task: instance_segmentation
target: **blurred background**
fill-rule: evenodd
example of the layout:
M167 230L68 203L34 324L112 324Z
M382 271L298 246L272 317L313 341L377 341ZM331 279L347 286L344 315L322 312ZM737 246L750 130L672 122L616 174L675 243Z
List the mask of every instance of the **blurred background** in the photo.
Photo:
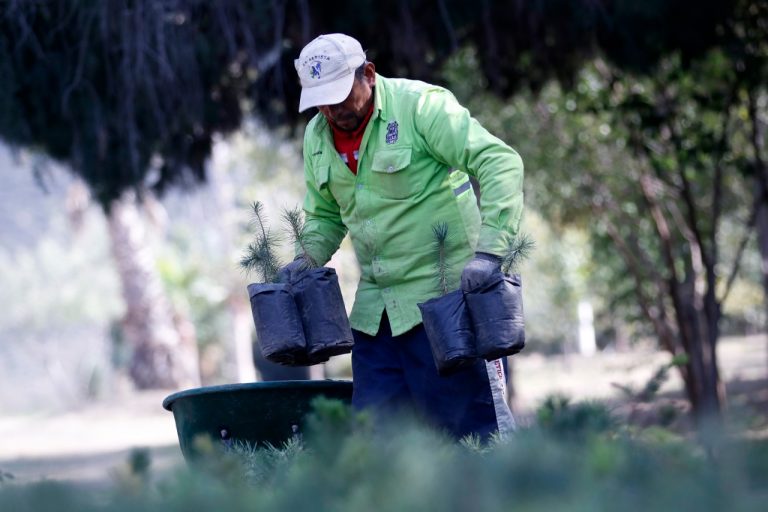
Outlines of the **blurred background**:
M6 0L0 4L0 434L0 466L33 479L41 475L83 477L91 460L138 445L167 446L176 443L172 416L159 408L162 397L181 388L269 379L271 368L255 366L253 322L245 288L250 281L237 264L253 234L249 204L262 201L274 231L280 231L282 210L300 205L304 191L301 140L308 116L297 114L299 87L292 64L303 45L320 33L344 32L359 39L381 75L425 80L448 87L485 127L519 151L526 165L524 231L537 245L523 268L527 348L510 360L510 402L522 419L551 394L610 400L633 420L683 425L706 414L738 416L756 436L768 432L768 166L768 3L764 1L563 0L509 1L414 0L397 2L277 0L265 1L127 0L99 2ZM331 263L340 275L346 306L350 309L359 271L347 241ZM351 378L348 355L308 371L304 378ZM292 251L286 242L279 252L287 263Z

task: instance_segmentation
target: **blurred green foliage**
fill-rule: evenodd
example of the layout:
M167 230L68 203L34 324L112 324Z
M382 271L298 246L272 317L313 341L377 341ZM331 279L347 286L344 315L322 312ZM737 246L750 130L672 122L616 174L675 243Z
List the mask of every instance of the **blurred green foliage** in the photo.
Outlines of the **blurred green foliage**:
M525 160L526 229L532 230L539 249L524 271L529 283L540 281L556 303L549 308L551 317L562 317L561 312L571 311L569 328L563 333L574 332L576 302L581 298L593 301L599 338L616 338L617 328L636 339L653 333L637 298L645 295L662 304L667 300L650 277L638 285L610 231L634 244L638 257L649 257L644 271L657 271L667 276L661 250L639 183L640 170L653 168L664 187L661 199L677 222L672 226L676 272L685 277L691 256L683 219L687 213L674 172L680 171L689 180L694 204L699 210L696 227L704 236L704 258L711 254L717 259L718 291L721 296L744 232L753 193L745 104L730 104L726 96L744 85L732 74L739 61L716 49L694 63L682 63L676 54L662 59L656 75L640 76L620 71L599 59L585 66L569 91L552 81L535 93L523 91L505 101L487 92L487 81L477 70L481 63L473 47L458 51L444 66L444 81L483 125L517 149ZM753 240L748 243L732 292L722 307L727 316L724 333L741 334L759 329L764 324L759 257ZM532 338L545 341L554 337L536 331L538 320L527 313ZM712 181L714 165L723 165L722 184ZM718 220L709 214L717 193L721 202ZM719 242L715 250L709 242L710 238ZM553 274L559 278L557 283L548 283Z
M537 411L537 419L540 426L545 430L559 437L581 438L610 431L616 428L617 422L605 405L599 402L580 402L573 405L568 397L560 395L554 395L547 398Z
M723 22L722 32L734 40L702 52L692 59L677 51L666 52L656 61L650 74L617 65L604 55L585 61L568 87L552 81L534 92L522 93L506 101L486 91L491 83L482 71L481 50L469 46L451 56L444 69L445 80L483 125L518 149L526 163L526 200L556 231L579 230L588 241L590 259L580 283L570 288L571 310L584 298L595 303L601 337L620 337L621 332L658 339L659 346L674 355L687 355L686 363L678 366L695 415L702 417L720 411L717 347L723 312L738 316L733 305L725 307L737 281L758 284L766 278L754 269L742 268L745 247L756 253L758 247L748 244L761 208L766 204L768 176L761 152L766 142L763 128L768 94L768 10L764 3L736 2L736 18ZM764 328L765 296L762 303L753 301L732 326L751 318L759 321L751 328ZM553 261L562 266L575 251L565 246ZM758 238L768 237L761 225Z
M238 447L223 454L212 451L207 458L156 483L144 478L140 486L117 484L113 490L88 494L71 484L50 482L28 485L11 484L0 486L0 509L17 512L76 511L188 511L293 510L297 511L420 510L471 511L521 510L614 511L682 510L711 511L761 511L768 495L768 442L718 438L707 452L694 443L656 429L639 436L619 426L600 405L571 404L559 398L543 405L540 426L525 429L487 446L453 442L415 423L400 423L381 428L332 402L317 403L313 427L304 440L291 440L285 447ZM143 464L134 473L146 472Z
M9 482L15 478L13 474L2 470L0 468L0 484L2 484L6 482Z

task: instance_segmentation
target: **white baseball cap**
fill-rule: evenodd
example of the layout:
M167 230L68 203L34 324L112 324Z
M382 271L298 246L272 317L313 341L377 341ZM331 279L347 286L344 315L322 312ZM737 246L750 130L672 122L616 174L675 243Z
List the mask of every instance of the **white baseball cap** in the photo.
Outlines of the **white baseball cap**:
M314 106L333 105L345 101L353 86L355 70L365 62L366 57L361 45L357 40L344 34L336 33L320 35L305 46L294 63L302 88L299 107L300 113Z

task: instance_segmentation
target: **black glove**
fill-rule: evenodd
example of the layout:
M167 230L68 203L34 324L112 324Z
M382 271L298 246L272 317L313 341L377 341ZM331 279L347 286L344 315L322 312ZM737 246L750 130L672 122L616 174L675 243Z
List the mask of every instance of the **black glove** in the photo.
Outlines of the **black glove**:
M481 252L476 252L475 257L466 264L461 276L461 287L464 292L470 292L481 286L489 280L492 275L500 271L501 263L501 258L495 255Z
M281 268L278 273L278 281L284 283L294 283L300 273L310 268L310 265L304 256L300 255L293 261Z

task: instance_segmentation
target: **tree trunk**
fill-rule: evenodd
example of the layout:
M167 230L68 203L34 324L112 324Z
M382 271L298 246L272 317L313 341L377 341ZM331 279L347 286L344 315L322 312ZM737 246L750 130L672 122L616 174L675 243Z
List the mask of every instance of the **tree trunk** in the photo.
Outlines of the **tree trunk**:
M768 205L764 201L757 211L756 220L757 241L760 254L761 262L762 278L764 297L764 310L766 315L765 319L764 330L768 324ZM755 193L762 194L762 187Z
M749 98L749 113L752 125L751 141L754 152L753 162L756 178L755 196L757 207L755 222L757 233L758 248L761 256L761 268L763 280L764 298L764 306L766 314L764 329L768 326L768 171L764 154L765 148L765 129L766 125L763 114L768 103L768 95L763 91L759 93L750 93Z
M707 330L705 350L705 369L707 373L706 398L707 409L716 414L719 419L722 408L727 407L725 387L720 377L717 353L717 345L720 335L719 324L721 317L721 306L716 297L716 286L714 278L705 297L705 319L707 323Z
M111 240L111 247L121 282L126 311L123 321L124 336L133 351L129 371L131 377L137 388L146 389L193 387L200 385L196 342L194 336L182 335L179 331L170 302L166 295L150 248L147 242L143 222L137 206L136 195L130 191L112 203L108 216L108 227Z
M676 315L679 332L689 340L686 350L688 358L683 375L695 418L701 424L705 422L718 421L724 396L722 385L719 378L716 350L716 346L719 335L719 327L720 309L714 295L714 289L708 289L703 297L697 297L690 283L681 293L681 308Z

